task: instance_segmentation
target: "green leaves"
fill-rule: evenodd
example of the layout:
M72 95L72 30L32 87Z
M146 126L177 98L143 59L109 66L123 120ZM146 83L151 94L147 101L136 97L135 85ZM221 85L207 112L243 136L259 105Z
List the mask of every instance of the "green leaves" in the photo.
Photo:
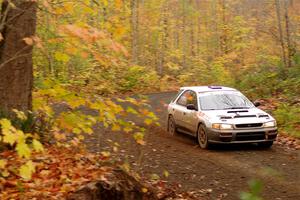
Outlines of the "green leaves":
M250 188L250 191L248 192L242 192L240 195L240 199L243 200L262 200L261 196L260 198L260 193L262 192L263 186L262 182L257 180L250 180L248 184Z

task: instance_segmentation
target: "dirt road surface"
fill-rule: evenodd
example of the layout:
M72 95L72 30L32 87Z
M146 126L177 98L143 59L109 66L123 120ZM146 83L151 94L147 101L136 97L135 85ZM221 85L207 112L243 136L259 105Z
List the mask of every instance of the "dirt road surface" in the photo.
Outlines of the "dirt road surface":
M118 154L119 158L123 160L128 160L132 167L144 175L149 176L156 174L170 182L181 184L183 190L190 190L203 193L203 199L225 199L232 200L239 199L239 195L240 191L247 191L249 188L247 182L252 179L257 179L263 181L263 190L262 195L265 200L300 200L300 152L296 150L290 150L275 144L270 150L260 149L253 145L218 146L211 150L203 150L198 147L195 138L182 134L171 136L166 132L166 122L167 114L165 104L167 104L174 95L174 93L160 93L148 95L153 110L160 119L161 127L148 127L148 132L146 136L147 145L143 146L137 145L131 135L124 133L112 132L97 126L96 133L93 137L87 139L88 146L92 151L99 152L112 149L111 141L118 142L120 146ZM169 174L168 178L164 177L165 169Z

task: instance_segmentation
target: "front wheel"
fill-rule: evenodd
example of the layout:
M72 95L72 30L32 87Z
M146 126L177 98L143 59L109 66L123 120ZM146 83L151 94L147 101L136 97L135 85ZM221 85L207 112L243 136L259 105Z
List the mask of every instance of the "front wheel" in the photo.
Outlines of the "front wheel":
M175 121L173 117L171 115L168 119L168 131L170 135L174 136L176 133L177 132L176 127Z
M208 139L208 137L207 133L205 129L205 126L201 124L202 125L199 125L197 133L197 139L199 144L202 149L208 149L210 146Z

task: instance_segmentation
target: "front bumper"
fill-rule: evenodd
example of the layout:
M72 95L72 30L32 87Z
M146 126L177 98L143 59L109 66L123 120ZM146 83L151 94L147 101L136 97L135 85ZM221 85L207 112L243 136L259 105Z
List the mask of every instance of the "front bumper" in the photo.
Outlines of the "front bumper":
M224 130L220 130L212 129L207 128L208 141L211 143L234 143L251 143L270 142L276 140L277 134L277 128L263 128L243 129Z

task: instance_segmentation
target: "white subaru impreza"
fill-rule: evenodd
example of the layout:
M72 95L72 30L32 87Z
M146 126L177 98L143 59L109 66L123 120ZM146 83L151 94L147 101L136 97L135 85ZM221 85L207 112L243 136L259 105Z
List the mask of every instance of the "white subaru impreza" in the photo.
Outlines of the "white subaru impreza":
M277 136L277 127L275 119L269 114L256 107L260 105L257 103L253 103L245 97L242 93L235 89L221 86L201 86L197 87L182 87L176 96L168 106L168 132L173 135L178 131L195 136L196 137L201 148L208 148L211 143L257 143L259 146L267 148L271 147Z

